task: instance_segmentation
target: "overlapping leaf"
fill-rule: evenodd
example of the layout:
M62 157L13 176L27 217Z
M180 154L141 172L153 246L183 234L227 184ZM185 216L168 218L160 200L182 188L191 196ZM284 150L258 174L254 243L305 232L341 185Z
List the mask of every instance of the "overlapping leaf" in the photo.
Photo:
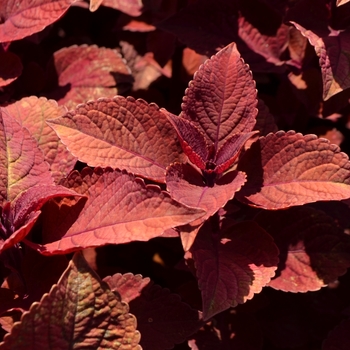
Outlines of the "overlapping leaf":
M155 104L149 104L142 100L136 100L131 97L126 98L117 96L112 99L101 99L78 106L76 110L49 122L62 141L76 157L91 166L108 166L121 168L150 179L161 182L165 182L165 171L167 166L176 161L182 162L185 157L181 153L181 148L176 139L176 134L171 125Z
M332 31L328 36L322 37L311 31L306 29L297 23L293 23L298 30L306 37L314 48L318 57L321 68L323 84L323 99L326 100L338 93L350 87L350 33L348 30L340 32L341 31Z
M15 324L11 331L0 345L0 350L13 349L32 349L39 350L51 348L68 349L75 347L88 347L92 349L140 350L142 348L138 345L140 338L140 334L136 329L136 318L129 311L128 305L120 300L118 296L109 289L90 268L80 253L77 253L60 279L57 285L53 286L49 294L45 294L40 302L34 303L28 312L24 313L20 322Z
M39 149L43 152L45 160L50 164L50 170L52 175L57 182L71 171L76 163L76 159L66 148L59 139L57 135L46 122L46 120L58 117L62 115L66 112L66 109L57 105L56 101L48 100L44 97L38 98L33 96L22 99L3 108L10 116L14 118L27 129L28 129L31 135L37 140Z
M5 86L9 84L13 81L15 80L21 75L23 67L20 59L18 56L11 52L0 52L0 87Z
M40 31L60 18L76 0L25 0L21 1L9 0L3 0L0 4L0 16L1 20L0 27L0 42L9 42L21 39L32 34Z
M6 113L2 113L0 109L0 189L0 200L3 204L6 201L12 201L23 192L36 185L48 186L53 185L53 179L49 171L49 166L46 162L42 153L38 146L36 141L30 134L28 130L19 124L16 120Z
M254 130L258 130L260 136L266 136L268 133L273 132L277 132L278 130L274 117L270 112L264 101L260 99L259 98L257 107L258 109L258 113L256 119L256 123L254 127Z
M330 144L327 139L319 139L314 135L302 135L293 131L286 132L280 131L275 134L270 134L265 137L261 137L247 152L240 163L238 169L247 173L247 182L236 197L246 203L268 209L280 209L312 202L324 200L338 200L350 198L350 165L348 157L335 145Z
M233 198L235 194L245 182L245 175L240 172L233 171L226 174L215 183L213 187L209 187L204 181L203 176L189 164L175 164L167 169L167 175L166 179L167 189L173 199L188 206L196 208L200 208L206 211L206 215L198 219L202 222L206 220L226 204L229 200Z
M79 196L76 192L62 186L49 186L34 186L23 192L12 203L8 202L1 208L0 241L0 253L5 250L13 246L23 240L30 231L39 216L41 207L49 200L56 197L75 196Z
M345 273L350 264L350 241L348 236L344 234L342 229L338 226L334 220L322 212L309 207L300 207L278 212L271 212L265 211L258 215L256 219L260 226L262 227L273 236L280 251L280 263L275 278L269 284L272 288L290 292L304 292L317 290L329 283L332 282Z
M255 124L255 118L257 114L256 103L257 105L255 83L247 65L245 65L234 43L232 43L220 51L214 56L203 64L194 76L194 80L190 83L183 100L181 117L192 122L204 136L209 145L213 144L216 152L233 134L242 133L246 133L251 132Z
M69 109L74 108L77 104L102 97L112 97L118 93L122 93L131 87L133 80L129 69L120 55L116 50L100 47L83 45L79 46L75 45L70 47L62 49L54 53L53 62L58 78L58 84L60 88L56 93L53 93L53 97L58 100L58 103L66 105ZM65 96L61 98L62 91L67 92Z
M45 235L47 241L52 241L41 248L43 254L65 253L83 248L99 246L107 244L117 244L135 241L145 241L161 235L165 230L193 221L205 214L203 210L187 207L171 199L168 193L161 191L159 187L154 185L146 186L142 180L124 171L97 168L93 170L85 168L81 175L77 172L73 172L64 184L83 195L87 195L88 199L84 207L79 214L71 211L68 217L62 218L56 215L57 224L52 222ZM77 217L75 221L71 222L73 214Z
M270 280L274 276L278 261L278 250L271 237L255 223L247 221L221 230L212 226L210 222L205 223L199 233L191 249L197 270L198 283L201 290L203 303L203 318L206 320L218 313L252 298L254 293L258 293Z
M104 281L106 281L112 290L117 292L121 295L121 299L129 303L130 311L136 316L138 324L138 330L142 333L140 344L144 350L157 350L172 349L174 345L183 342L201 326L202 322L199 318L199 312L193 309L181 301L179 296L170 292L169 290L153 284L149 278L144 278L140 275L135 275L128 273L123 275L117 274L105 278Z
M137 17L141 15L143 7L143 5L142 0L105 0L101 1L103 6L111 7L112 8L118 10L131 16Z

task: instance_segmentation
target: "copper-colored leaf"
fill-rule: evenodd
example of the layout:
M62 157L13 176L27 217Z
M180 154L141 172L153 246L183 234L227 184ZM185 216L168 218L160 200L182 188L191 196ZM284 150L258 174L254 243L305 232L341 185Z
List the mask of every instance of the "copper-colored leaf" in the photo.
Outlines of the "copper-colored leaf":
M349 2L350 0L337 0L336 5L339 6L343 5Z
M0 172L1 176L0 183L0 202L13 201L18 195L32 187L38 185L53 185L53 179L49 171L49 166L45 161L44 157L41 151L38 147L36 140L32 137L27 129L22 126L13 118L5 112L0 112Z
M20 322L16 323L9 334L5 336L4 342L0 344L0 350L15 349L26 349L44 350L56 348L62 350L82 347L99 350L107 349L124 350L138 350L142 348L138 345L140 338L140 334L136 329L136 318L129 311L128 305L124 302L105 285L88 265L80 253L76 253L57 285L54 285L49 293L44 295L40 302L34 302L29 311L24 313Z
M235 171L230 172L226 174L215 183L213 187L209 187L205 182L201 174L189 164L175 164L167 169L167 175L166 180L167 188L172 198L188 206L202 209L206 211L206 215L199 219L201 222L207 219L225 205L229 200L233 198L235 194L245 182L245 174Z
M294 25L309 41L313 45L317 55L318 55L321 68L323 84L323 99L327 100L334 95L350 87L350 31L332 31L328 36L322 37L294 22L292 22Z
M66 108L58 106L56 101L47 99L43 97L39 98L33 96L29 97L26 97L3 108L6 112L28 129L31 134L38 142L38 146L42 151L46 161L50 164L50 168L52 175L57 182L66 175L73 169L76 162L76 158L70 154L70 153L62 143L55 132L47 125L46 120L56 118L66 113Z
M326 139L319 139L314 135L304 135L291 131L287 132L279 131L279 132L262 137L248 150L237 168L247 173L247 182L236 197L246 203L268 209L280 209L312 202L324 200L338 200L350 198L350 164L347 155L341 152L338 146L330 144Z
M232 43L220 51L214 56L203 64L194 76L194 80L190 83L183 100L181 117L190 120L206 136L208 144L213 144L215 149L218 150L228 138L237 133L246 133L251 131L255 124L255 118L257 114L256 103L257 105L255 83L247 65L245 65L234 43Z
M276 212L264 211L259 214L256 219L260 226L262 227L273 236L280 251L280 261L276 276L269 284L272 288L290 292L304 292L317 290L329 283L332 282L345 273L350 264L350 239L336 223L333 219L326 215L325 213L309 207L304 206Z
M67 11L71 4L78 0L24 0L20 1L12 0L2 0L0 4L0 16L1 20L0 25L0 42L9 42L20 39L42 30L49 25L57 20Z
M199 318L199 312L193 309L181 301L179 296L170 292L169 290L153 284L149 278L144 278L140 275L135 275L128 273L123 275L117 274L108 277L104 279L109 285L112 290L120 293L122 300L125 301L129 300L130 310L137 318L138 328L142 335L140 343L143 350L159 350L172 349L174 345L183 342L201 326L202 322Z
M165 192L160 190L159 186L151 185L146 186L142 180L124 171L97 168L94 171L86 167L81 175L77 172L73 172L64 184L83 195L87 195L88 199L79 216L70 228L65 222L60 222L59 226L53 225L47 234L56 240L47 244L42 248L43 254L65 253L83 248L112 244L117 244L135 241L145 241L161 235L165 230L193 221L205 214L203 210L187 207L175 201Z
M103 6L111 7L112 8L118 10L131 16L136 17L140 16L142 13L143 5L142 0L103 0L102 3Z
M90 0L90 3L89 8L91 12L95 12L99 7L103 1L104 0Z
M69 109L74 108L77 104L102 97L112 97L118 93L122 93L128 88L130 88L133 80L129 69L120 55L116 50L100 47L95 45L89 46L85 45L79 46L75 45L70 47L62 49L54 53L54 64L58 77L58 83L63 91L65 87L70 86L70 88L66 95L58 100L58 103L66 105Z
M161 182L165 182L165 168L173 162L184 160L180 146L176 139L176 134L171 125L155 104L149 104L142 100L136 100L131 97L126 98L117 96L112 99L101 99L78 106L76 110L60 118L50 121L50 126L52 126L62 141L76 157L91 166L108 166L121 168L150 179Z
M270 236L254 222L243 222L219 231L208 221L202 227L191 249L197 270L198 283L202 293L203 307L203 318L206 320L218 313L236 305L241 304L250 299L264 287L270 280L274 276L278 261L278 250Z
M21 75L23 67L20 59L18 56L11 52L0 52L0 87L5 86L9 84L13 81L17 79L19 75Z

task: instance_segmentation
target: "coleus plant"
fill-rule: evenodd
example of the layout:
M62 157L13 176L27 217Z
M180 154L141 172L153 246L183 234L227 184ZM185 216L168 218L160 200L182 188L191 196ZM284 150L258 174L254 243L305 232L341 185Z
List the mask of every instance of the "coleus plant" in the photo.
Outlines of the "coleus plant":
M347 55L332 55L346 52L347 29L332 30L326 26L319 27L301 15L303 7L327 9L328 4L301 0L294 7L282 1L278 9L296 28L281 22L275 36L255 29L258 24L240 0L216 6L216 1L193 2L161 23L146 24L130 22L129 28L147 30L154 25L175 34L190 47L201 53L211 54L232 41L238 43L228 45L200 67L186 91L180 116L139 99L114 95L124 93L132 84L131 72L117 51L90 45L76 45L55 51L47 71L54 65L58 84L43 91L44 95L73 110L69 112L54 101L32 96L23 98L2 108L2 153L1 262L14 273L5 278L1 292L1 326L9 332L0 348L36 348L83 346L91 348L132 348L167 349L187 339L192 349L213 348L235 348L245 330L259 328L255 318L241 312L240 306L268 285L284 292L315 291L334 282L350 265L349 240L343 229L348 226L341 205L306 204L318 201L337 201L350 198L348 157L325 139L290 131L279 131L262 100L258 99L251 73L241 58L240 53L255 72L267 71L282 74L290 69L288 79L296 86L302 85L295 71L305 71L306 37L319 57L323 83L323 99L327 100L350 86L345 75ZM202 297L201 315L167 290L138 275L114 274L101 280L85 262L80 251L88 258L89 248L118 244L124 249L135 241L148 241L156 237L170 238L180 236L188 269L196 276ZM39 1L1 8L0 41L17 40L37 32L60 17L75 1L52 1ZM66 254L77 251L57 284L38 302L31 305L31 285L27 286L29 265L47 256L57 258L59 267L51 265L45 269L56 276L48 278L46 288L56 282L66 266ZM10 86L21 75L23 67L20 59L4 45L0 54L2 86ZM120 9L133 17L142 14L142 2L90 1L90 11L102 5ZM166 70L156 65L151 55L134 58L128 56L128 44L120 43L122 53L129 63L134 59L133 76L145 65L170 76ZM348 323L345 319L324 343L324 349L346 342ZM249 336L241 348L261 349L258 336L255 342ZM35 16L24 26L32 9L49 11L50 17ZM266 316L260 316L267 335L276 321ZM20 321L12 327L7 320L26 309ZM282 347L301 347L296 338L286 343L278 339ZM257 3L269 8L269 18L276 18L270 6L273 1L265 0ZM31 64L39 73L37 91L43 84L41 67ZM174 42L170 39L163 56L169 57ZM82 169L79 164L72 172L77 159L91 167ZM284 313L300 319L291 306ZM43 257L28 258L34 251L40 252ZM290 57L286 59L282 55L288 46ZM203 32L209 40L197 40ZM282 309L274 293L272 299ZM347 6L345 1L338 1L337 5ZM74 108L75 104L95 99Z

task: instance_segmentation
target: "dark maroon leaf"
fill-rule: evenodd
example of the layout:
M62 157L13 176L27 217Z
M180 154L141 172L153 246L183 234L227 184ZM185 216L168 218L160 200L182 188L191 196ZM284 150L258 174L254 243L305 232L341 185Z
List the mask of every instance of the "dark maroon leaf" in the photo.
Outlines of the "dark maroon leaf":
M203 307L203 317L205 321L220 312L243 303L250 299L264 287L270 280L274 276L278 261L278 250L271 237L255 223L246 221L221 230L212 226L208 221L203 225L191 249L197 272L199 287L202 293Z
M182 162L185 158L176 139L176 134L171 125L167 120L164 114L160 112L157 105L147 103L141 99L137 100L131 97L125 98L121 96L117 96L112 99L101 99L78 106L76 110L54 120L50 120L49 125L55 130L62 141L72 153L81 161L91 166L108 166L121 168L150 179L161 182L165 182L165 170L167 166L176 161Z
M15 80L21 75L23 67L20 59L18 56L11 52L0 52L0 87L5 86L9 84L13 81Z
M103 283L86 262L81 253L76 253L57 285L53 286L49 293L44 295L40 302L34 302L29 311L24 313L20 322L15 324L11 331L0 345L0 350L13 349L31 349L42 350L50 348L69 349L73 347L87 347L98 350L106 349L131 350L140 350L141 348L138 344L141 336L136 329L136 319L129 311L128 305L124 302Z
M147 185L140 179L131 174L118 170L95 168L95 170L86 167L81 174L73 172L63 184L79 193L88 197L83 209L78 206L78 213L73 211L65 218L58 218L58 226L53 221L50 228L46 229L46 244L39 249L46 255L57 254L63 254L83 248L94 247L109 244L117 244L135 241L147 241L152 238L162 235L165 230L193 221L206 214L202 210L188 207L173 200L166 191L161 191L159 187L154 185ZM72 223L72 215L77 215Z
M21 39L32 34L40 31L60 18L76 0L36 0L32 1L26 0L21 1L11 0L2 0L0 6L0 42L8 42Z
M157 350L172 349L175 344L183 342L201 326L202 322L199 317L199 312L190 308L187 304L183 303L178 295L170 293L170 291L157 285L154 285L149 278L142 279L142 276L129 273L123 275L117 274L104 279L109 285L112 290L120 293L122 300L125 301L129 300L130 310L137 318L138 329L141 334L141 345L144 350Z
M343 321L342 321L337 327L330 332L327 338L323 343L322 350L347 350L347 348L350 342L350 335L349 331L350 327L350 320L348 319Z
M291 208L285 211L272 212L266 211L259 213L256 219L260 226L262 227L273 236L280 251L280 261L277 272L277 276L269 284L271 287L285 291L292 292L300 292L315 291L332 282L345 273L347 268L350 267L350 239L336 223L333 219L322 212L309 207L299 207L297 208Z
M258 113L256 119L256 123L254 127L254 130L258 130L260 135L261 136L265 136L269 133L272 132L274 133L278 131L278 128L275 122L274 116L271 114L268 108L264 102L260 99L258 99L258 103L257 107L258 109Z
M350 198L350 165L347 155L341 152L337 146L331 144L325 139L319 139L314 135L302 135L293 131L286 132L280 131L275 134L270 134L265 137L261 137L246 153L239 165L238 169L247 173L247 183L237 195L238 199L253 206L257 206L267 209L280 209L322 200L338 200Z

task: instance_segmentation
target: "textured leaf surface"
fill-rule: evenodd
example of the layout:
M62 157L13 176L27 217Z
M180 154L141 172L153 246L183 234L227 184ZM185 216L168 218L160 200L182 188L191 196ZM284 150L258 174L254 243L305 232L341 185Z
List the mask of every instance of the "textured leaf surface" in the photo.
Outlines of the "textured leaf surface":
M140 335L136 328L136 319L129 311L128 305L120 300L117 295L108 288L88 266L81 253L77 253L60 279L57 285L53 286L49 294L45 294L39 303L34 303L28 312L24 313L20 322L15 324L10 334L5 337L4 341L0 346L0 350L13 349L34 349L38 350L55 349L89 348L93 349L140 350L139 341Z
M265 211L259 214L256 219L260 226L273 236L280 251L280 261L276 276L269 284L272 288L290 292L304 292L317 290L329 283L332 282L345 273L350 264L350 239L336 223L333 219L328 216L323 212L307 207L297 207L285 211L271 212Z
M149 278L144 278L140 275L135 275L128 273L123 275L117 274L108 277L104 279L109 285L111 289L116 291L120 294L123 301L129 300L130 310L137 318L138 329L141 334L141 339L140 343L143 350L159 350L172 349L174 345L183 342L201 326L202 322L199 318L199 313L186 304L181 301L179 296L170 292L169 290L153 284Z
M59 95L53 97L58 100L58 104L64 104L70 109L74 108L77 104L102 97L112 97L118 93L121 93L130 88L133 80L129 69L120 55L116 50L105 48L101 48L94 45L90 46L84 45L79 46L75 45L70 47L62 49L54 53L54 64L58 77L58 84L62 90L66 91L67 87L71 87L63 98L59 98Z
M18 56L11 52L0 52L0 87L5 86L9 84L13 81L17 79L18 77L22 72L23 67L20 59Z
M165 182L165 168L173 162L185 160L180 146L176 139L176 134L171 125L155 104L149 104L142 100L136 100L131 97L125 98L118 95L112 99L102 99L79 106L76 110L60 118L50 121L50 126L52 126L62 141L79 160L91 166L106 166L122 168L141 176L161 182Z
M74 167L76 160L61 142L57 135L46 122L47 119L51 119L59 117L66 113L66 109L58 106L56 101L48 100L43 97L39 98L32 96L20 100L3 108L6 112L14 118L27 129L34 138L38 141L38 145L44 155L46 161L50 164L50 168L52 175L57 182L71 171Z
M238 18L238 33L241 38L247 45L250 48L256 53L264 57L267 61L276 65L281 65L284 63L280 59L280 57L283 52L287 48L288 42L289 26L282 24L278 30L275 36L270 36L261 34L257 28L256 28L243 17Z
M245 176L243 173L234 171L228 173L221 178L211 187L205 184L202 175L189 164L175 164L167 169L167 175L166 179L167 189L173 199L188 206L196 208L200 208L206 211L206 215L198 220L203 221L209 218L229 201L241 187L245 181Z
M1 211L0 242L0 252L7 249L23 240L30 231L39 216L41 207L49 200L56 197L75 196L79 196L76 192L65 187L61 186L34 186L23 192L10 206L8 202Z
M209 224L204 224L197 237L191 249L197 270L198 283L201 290L203 303L203 318L206 320L218 313L252 298L254 293L258 293L270 280L274 276L278 261L278 250L271 237L255 223L247 221L219 231Z
M9 0L2 0L0 4L0 15L1 19L0 30L0 42L9 42L21 39L32 34L40 31L61 17L75 0L25 0L21 1Z
M349 331L350 327L350 320L348 319L343 321L336 327L336 328L331 331L326 339L323 343L322 350L347 350L347 348L350 343L350 335Z
M146 186L142 180L124 171L97 168L93 171L86 167L81 175L77 172L73 172L64 184L68 187L83 195L87 195L88 199L79 216L70 228L64 220L58 227L53 226L49 237L55 237L56 241L46 244L43 248L43 253L47 254L58 253L65 253L82 248L93 247L108 244L117 244L135 241L145 241L161 235L166 230L192 221L206 214L201 210L187 207L171 199L168 193L161 191L159 187L154 185Z
M257 105L255 83L247 65L245 65L238 52L235 43L229 45L220 51L214 56L203 64L195 75L193 80L186 91L182 106L182 112L179 116L191 121L205 135L209 145L213 144L216 151L221 147L226 140L234 134L250 132L253 128L255 124L255 118L257 114L256 103Z
M350 87L350 33L348 30L340 32L341 31L332 31L327 37L320 37L311 31L304 28L297 23L293 23L298 30L305 36L314 47L320 63L323 83L323 99L326 100L338 93Z
M286 132L281 131L262 137L249 149L239 164L239 169L247 173L247 183L237 195L237 198L249 204L267 209L280 209L322 200L338 200L350 198L350 165L347 155L341 152L337 146L331 144L325 139L319 139L314 135L302 135L293 131Z
M7 201L12 201L21 193L36 185L53 185L53 179L49 171L49 167L45 160L43 155L37 144L36 140L31 136L28 130L20 125L16 120L6 113L2 113L0 109L0 199L2 202Z

